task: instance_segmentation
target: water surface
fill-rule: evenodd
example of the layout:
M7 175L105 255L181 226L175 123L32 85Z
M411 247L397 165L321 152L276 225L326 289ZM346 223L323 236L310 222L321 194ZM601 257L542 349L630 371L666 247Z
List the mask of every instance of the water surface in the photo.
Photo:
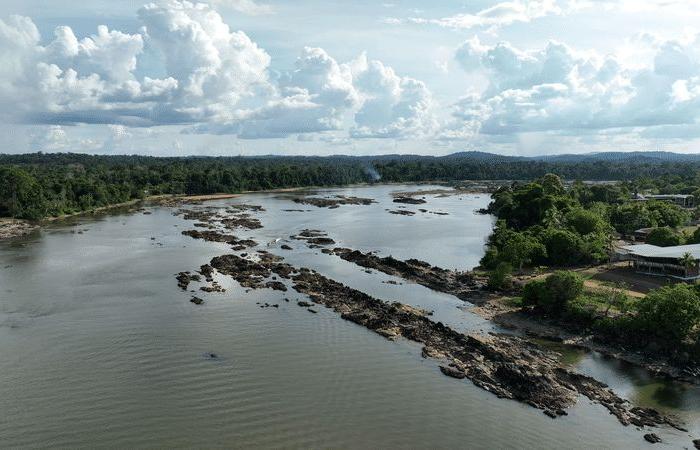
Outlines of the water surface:
M418 448L639 448L645 444L638 429L622 426L605 409L582 398L566 418L552 420L533 408L497 398L467 382L441 376L434 361L421 358L419 346L405 341L391 342L322 308L313 315L293 302L302 295L265 290L247 292L227 277L217 277L227 293L197 293L206 303L197 307L188 302L192 294L179 290L173 274L195 269L217 255L231 252L226 245L198 241L179 234L193 224L173 215L173 208L153 207L148 215L136 212L75 219L54 225L28 237L0 243L0 447L189 447ZM267 210L258 215L265 228L237 233L240 237L251 237L292 264L309 267L371 295L434 310L434 318L462 331L493 330L494 326L468 312L460 300L377 272L366 273L363 269L292 240L293 252L264 244L308 228L323 229L342 246L404 258L415 257L443 267L467 269L477 264L494 219L473 212L489 203L487 195L428 196L426 205L406 205L406 209L449 212L447 216L418 212L413 216L390 215L386 210L400 206L391 202L391 191L416 189L412 186L373 186L322 191L319 195L355 195L377 199L378 204L327 209L293 203L286 194L253 194L209 204L223 208L232 203L260 204ZM700 437L698 389L654 378L642 370L593 354L580 354L569 363L609 383L620 394L639 404L659 405L684 416L695 438ZM656 432L675 447L691 445L689 434L663 429ZM257 303L279 304L279 308L261 308ZM401 285L382 283L393 279Z

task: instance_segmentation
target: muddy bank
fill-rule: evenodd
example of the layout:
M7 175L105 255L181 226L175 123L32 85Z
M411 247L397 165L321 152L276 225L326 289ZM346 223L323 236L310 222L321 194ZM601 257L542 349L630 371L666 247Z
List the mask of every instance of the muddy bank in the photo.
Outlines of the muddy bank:
M0 219L0 239L7 239L22 236L30 233L38 228L38 225L23 220L15 219Z
M300 204L307 204L319 207L325 207L331 209L337 208L342 205L369 205L377 202L373 199L350 196L337 195L332 197L311 197L307 196L303 197L297 197L293 199L294 202Z
M649 426L668 425L681 429L674 421L650 409L633 407L606 386L592 378L569 371L558 363L557 355L518 337L502 335L464 335L438 322L434 322L427 318L425 312L399 303L387 303L305 268L295 268L277 258L255 261L235 255L223 255L212 259L210 264L220 273L231 276L243 286L253 288L269 287L270 278L278 276L291 282L294 290L307 296L314 302L336 311L344 319L365 327L389 339L404 338L424 345L423 356L441 360L441 373L456 378L467 378L475 384L499 397L524 402L553 418L566 414L566 409L576 403L578 395L582 395L602 405L624 425Z
M470 300L477 296L482 295L486 280L470 272L460 272L432 266L426 262L415 259L411 259L404 261L396 259L390 256L386 257L380 257L371 253L365 253L347 248L334 248L330 253L365 268L374 269L384 273L411 281L437 291L453 295L463 300Z

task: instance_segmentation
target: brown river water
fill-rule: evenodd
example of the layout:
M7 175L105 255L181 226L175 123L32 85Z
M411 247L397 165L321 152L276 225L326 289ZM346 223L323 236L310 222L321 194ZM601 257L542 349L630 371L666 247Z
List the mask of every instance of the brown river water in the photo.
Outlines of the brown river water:
M436 361L420 357L420 346L404 341L391 342L320 307L315 315L295 305L304 296L265 289L247 292L228 277L216 276L226 293L197 293L206 302L198 307L189 302L191 294L178 289L174 274L197 268L215 256L230 252L229 246L192 239L179 233L193 224L172 214L177 208L151 206L148 212L115 212L97 217L81 217L51 225L24 238L0 242L0 447L141 448L207 447L306 448L640 448L649 445L641 438L646 431L623 426L602 407L583 398L562 418L553 420L529 406L496 397L466 381L441 376ZM266 211L255 214L263 223L263 229L236 232L239 237L251 237L295 266L305 266L376 297L434 310L433 318L461 331L499 330L470 312L465 302L395 278L399 285L383 283L393 277L364 269L291 240L292 251L279 250L278 244L304 228L321 229L343 246L404 259L414 257L445 268L470 269L478 263L494 219L474 212L488 204L488 195L427 196L427 204L405 206L449 213L444 215L417 212L414 216L392 215L391 192L431 187L377 185L321 192L374 198L378 203L367 206L347 205L334 209L294 204L286 194L253 194L206 204L215 207L244 202L263 206ZM680 416L691 431L685 433L664 428L656 430L667 448L692 447L691 441L700 437L700 389L654 377L644 370L605 357L561 347L566 363L609 384L617 393L636 404L656 407ZM255 302L279 303L279 308L261 308Z

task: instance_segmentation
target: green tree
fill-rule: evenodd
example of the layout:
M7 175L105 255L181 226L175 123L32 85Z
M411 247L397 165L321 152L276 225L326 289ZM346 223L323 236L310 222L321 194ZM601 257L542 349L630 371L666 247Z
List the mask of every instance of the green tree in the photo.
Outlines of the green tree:
M675 231L668 227L658 227L650 231L646 239L646 243L653 245L664 247L681 245L683 242L683 236Z
M595 212L581 208L575 208L568 212L565 217L566 224L574 231L581 235L584 235L592 233L602 233L606 232L609 226L604 218Z
M677 284L672 286L666 286L652 291L644 298L639 300L637 304L638 315L637 319L644 332L671 343L678 343L684 340L696 326L700 325L700 299L692 286L684 284Z
M44 217L46 209L46 204L41 187L35 178L24 170L16 167L0 167L0 216L6 216L34 220Z
M542 237L546 249L547 259L551 264L559 266L568 266L576 264L582 261L583 251L583 241L579 235L571 231L562 229L547 229Z
M583 292L583 279L576 273L569 271L556 271L544 280L535 280L526 284L523 290L522 295L523 305L530 305L542 310L547 313L558 315L562 313L566 308L568 303L577 298Z
M637 229L652 227L656 226L656 221L643 202L632 202L622 204L614 207L611 213L611 223L614 228L621 233L628 235L632 234Z
M487 284L490 289L495 290L507 289L511 287L512 281L512 266L506 262L502 262L497 265L495 269L489 273Z
M523 265L528 264L532 261L534 257L544 255L546 251L544 246L534 237L525 233L519 232L513 232L507 239L499 253L501 260L508 262L517 267L519 271L522 271Z
M689 273L692 269L696 267L697 261L689 252L685 252L679 260L679 263L684 267L685 273L685 277L688 277Z

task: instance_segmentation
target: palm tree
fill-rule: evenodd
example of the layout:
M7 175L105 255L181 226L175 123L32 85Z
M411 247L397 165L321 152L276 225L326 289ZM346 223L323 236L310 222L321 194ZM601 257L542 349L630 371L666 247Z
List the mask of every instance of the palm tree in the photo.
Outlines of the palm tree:
M679 263L684 267L685 271L685 276L687 279L690 269L694 268L696 263L696 259L688 252L685 252L679 260Z

